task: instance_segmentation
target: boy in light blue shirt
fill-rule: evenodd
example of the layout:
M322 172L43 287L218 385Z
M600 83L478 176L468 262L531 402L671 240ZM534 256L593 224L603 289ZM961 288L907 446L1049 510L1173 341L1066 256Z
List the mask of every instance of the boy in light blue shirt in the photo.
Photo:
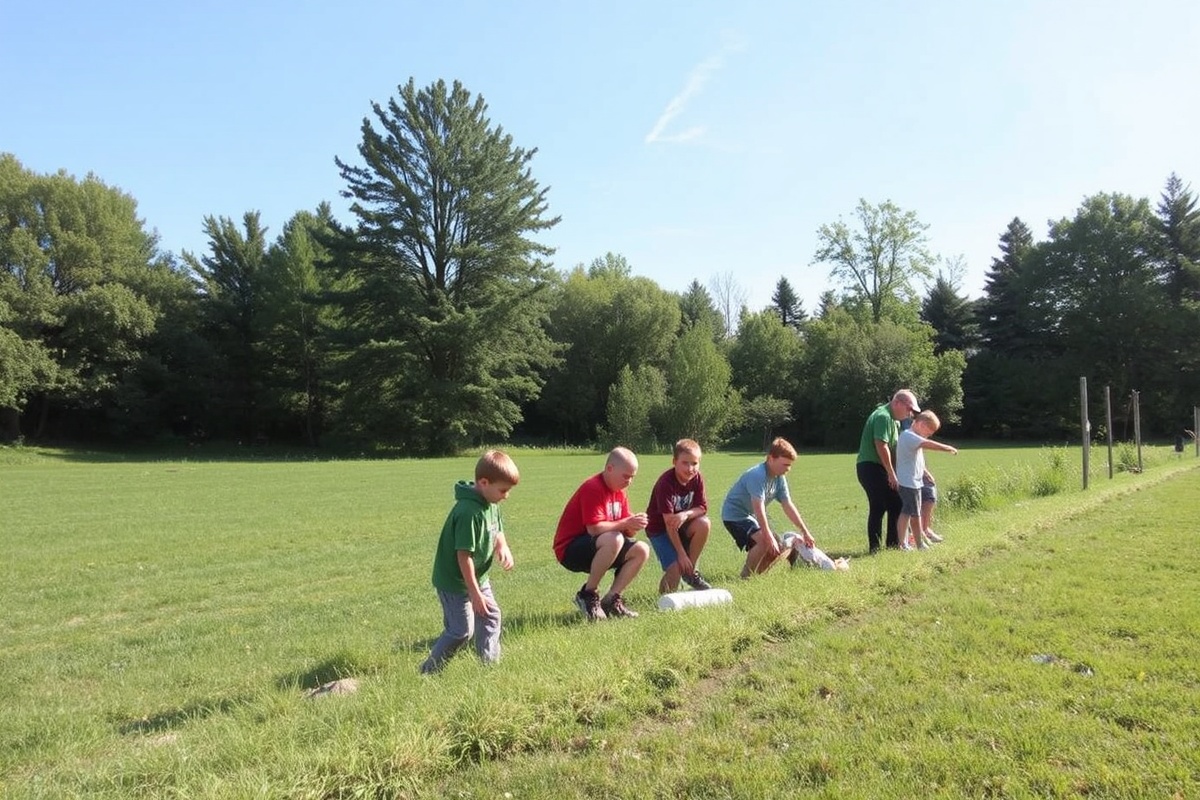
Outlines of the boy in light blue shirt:
M765 572L786 552L788 558L793 564L797 554L796 550L785 546L781 538L771 530L766 507L773 499L779 503L786 517L795 525L804 546L811 548L816 545L798 510L790 499L786 476L797 456L796 450L786 439L776 438L772 443L764 462L750 468L740 476L728 493L722 507L722 521L740 550L746 551L747 555L741 574L742 578Z

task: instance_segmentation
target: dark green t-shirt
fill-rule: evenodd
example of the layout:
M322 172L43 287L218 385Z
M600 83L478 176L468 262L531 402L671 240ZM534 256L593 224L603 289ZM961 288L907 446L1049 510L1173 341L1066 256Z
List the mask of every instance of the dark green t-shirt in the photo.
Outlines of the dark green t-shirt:
M889 402L878 407L868 418L862 433L857 459L858 463L868 462L882 465L875 447L875 441L884 441L894 453L899 431L898 422L892 418Z
M473 482L463 480L454 485L455 503L445 522L438 542L433 564L432 582L435 587L444 591L466 594L467 588L457 561L457 551L464 550L472 553L477 583L481 586L489 584L488 571L492 563L497 535L503 532L503 524L498 505L489 503L476 491Z

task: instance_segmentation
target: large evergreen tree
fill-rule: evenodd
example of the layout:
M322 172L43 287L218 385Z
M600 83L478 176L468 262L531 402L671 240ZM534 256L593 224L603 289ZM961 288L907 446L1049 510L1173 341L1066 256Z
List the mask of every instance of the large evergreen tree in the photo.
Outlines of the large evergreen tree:
M966 353L973 349L976 341L976 326L974 318L974 307L970 300L960 293L958 285L951 276L939 273L922 302L920 318L935 330L934 342L935 352L939 354L948 350L956 350Z
M266 433L260 407L263 401L263 377L266 361L259 346L264 332L266 234L259 212L251 210L243 215L241 228L231 218L207 216L203 222L210 252L200 257L185 251L182 257L198 279L203 299L202 334L211 347L212 357L199 379L207 402L202 412L207 432L220 437L231 436L248 443L262 438Z
M1185 300L1200 301L1200 213L1197 209L1196 197L1177 175L1172 173L1168 179L1156 210L1154 227L1160 237L1155 250L1172 300L1177 304Z
M1026 322L1024 291L1021 281L1033 244L1032 233L1021 219L1013 217L1000 239L1001 255L993 259L991 267L985 277L984 295L978 303L977 312L978 329L982 344L993 353L1015 355L1024 352L1029 344L1029 333Z
M1177 376L1172 397L1167 402L1169 420L1165 423L1170 433L1177 434L1181 426L1185 427L1191 409L1200 402L1200 352L1194 344L1200 340L1200 213L1195 196L1173 172L1168 179L1156 210L1154 226L1156 232L1155 257L1172 302L1169 314L1171 345L1174 363L1166 368Z
M552 251L531 238L559 221L547 216L546 189L540 188L528 167L537 150L524 150L488 118L486 103L456 82L450 87L443 80L419 90L411 79L387 105L372 104L372 116L361 123L360 166L336 159L358 224L334 255L353 287L343 296L355 347L346 365L353 380L346 397L347 419L355 420L352 433L391 440L423 453L448 453L474 438L507 436L521 417L520 404L539 394L543 370L553 362L553 348L542 327L550 268L541 260Z
M315 212L302 211L292 217L268 252L264 276L261 349L266 361L265 391L269 408L272 431L301 438L310 445L316 445L323 430L332 398L331 375L333 361L331 335L340 320L335 307L322 301L335 287L331 271L320 267L330 258L324 244L337 228L328 203L322 203Z

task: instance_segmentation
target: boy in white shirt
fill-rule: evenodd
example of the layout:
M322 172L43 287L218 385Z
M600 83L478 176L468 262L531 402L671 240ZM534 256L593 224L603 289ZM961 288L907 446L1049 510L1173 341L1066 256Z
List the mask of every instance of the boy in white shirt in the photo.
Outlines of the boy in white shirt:
M930 449L957 454L958 449L929 439L940 428L940 420L932 411L926 410L918 414L909 428L900 434L896 447L896 472L899 492L902 502L902 510L897 522L900 550L912 550L914 540L918 549L926 549L932 540L926 538L922 521L922 484L928 473L925 467L923 450ZM911 521L913 530L912 536L908 533Z

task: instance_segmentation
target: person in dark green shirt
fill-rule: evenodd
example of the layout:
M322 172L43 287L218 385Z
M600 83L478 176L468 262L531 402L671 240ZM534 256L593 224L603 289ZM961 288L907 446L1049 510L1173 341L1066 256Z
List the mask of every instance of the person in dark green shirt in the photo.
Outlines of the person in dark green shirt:
M886 547L899 547L897 523L901 508L894 462L894 453L899 431L898 421L920 411L915 394L910 389L897 390L889 402L879 406L868 416L862 432L856 466L857 477L867 496L868 504L867 529L869 553L876 553L881 545L883 517L887 515Z
M460 481L454 485L455 504L448 515L440 535L433 563L432 581L442 608L445 627L420 670L427 674L438 672L451 657L474 637L477 652L484 663L495 663L500 655L501 612L493 596L488 573L495 559L506 571L513 567L513 558L505 536L499 505L519 481L519 471L511 458L500 450L489 450L477 461L474 482Z

